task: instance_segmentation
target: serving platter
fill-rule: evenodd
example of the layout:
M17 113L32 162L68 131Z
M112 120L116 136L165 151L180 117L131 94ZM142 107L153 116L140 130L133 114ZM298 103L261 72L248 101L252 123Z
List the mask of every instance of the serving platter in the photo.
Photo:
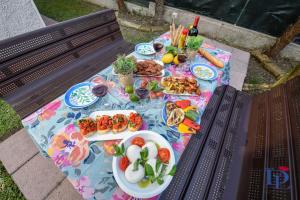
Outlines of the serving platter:
M150 198L155 196L163 192L167 188L171 181L173 177L171 176L163 176L164 182L162 185L158 185L156 182L144 188L139 187L138 184L129 183L126 179L124 173L120 170L119 165L120 157L113 157L112 168L114 177L117 183L122 190L128 194L136 198ZM123 139L119 145L124 144L125 147L128 147L130 145L133 138L138 136L142 138L147 141L152 141L157 144L161 147L166 148L170 151L170 158L168 166L166 170L166 175L170 171L172 167L175 163L175 159L174 152L169 142L163 137L158 133L152 131L144 130L142 131L138 131L131 135Z
M134 73L133 75L137 77L160 77L158 78L164 77L166 73L164 69L161 70L161 75L142 75ZM164 63L161 61L157 60L153 60L153 61L162 66L164 66ZM115 69L112 69L112 73L113 75L117 75L114 70ZM146 61L144 60L140 59L142 60L137 60L137 62Z
M140 43L136 45L135 48L135 52L142 55L152 55L156 53L153 47L152 43Z
M190 66L190 70L194 76L195 76L200 79L204 80L208 80L210 81L215 80L218 76L218 75L217 71L210 66L205 64L194 64Z
M179 93L173 92L166 90L162 83L164 79L164 78L168 78L167 77L163 77L160 82L160 85L163 89L164 87L163 93L169 95L184 96L201 96L195 93L187 93L189 92ZM200 86L198 82L197 83L197 87L200 88Z
M98 141L113 140L117 140L122 139L133 134L134 132L127 129L126 130L118 133L115 133L111 131L105 133L101 133L95 132L93 135L86 137L86 140L91 141ZM118 114L123 114L128 117L130 113L136 113L136 111L134 110L110 110L108 111L96 111L90 114L90 116L92 119L96 119L97 116L107 115L112 117L113 115Z
M65 94L64 99L65 105L71 108L76 108L78 109L87 107L93 104L98 101L99 97L97 97L92 93L91 89L92 83L88 82L82 82L71 87Z

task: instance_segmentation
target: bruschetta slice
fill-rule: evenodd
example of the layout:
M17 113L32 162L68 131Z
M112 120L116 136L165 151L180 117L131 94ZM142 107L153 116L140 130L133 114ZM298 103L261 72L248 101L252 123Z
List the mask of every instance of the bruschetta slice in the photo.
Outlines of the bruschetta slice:
M97 131L100 133L104 133L108 132L112 129L113 123L113 121L111 117L107 115L103 115L101 116L97 116L96 120L97 124Z
M116 133L119 132L121 132L127 129L128 124L128 120L126 116L122 114L117 114L113 116L113 122L112 131Z
M137 113L130 113L129 118L128 127L130 131L138 131L141 127L143 123L143 120L141 115Z

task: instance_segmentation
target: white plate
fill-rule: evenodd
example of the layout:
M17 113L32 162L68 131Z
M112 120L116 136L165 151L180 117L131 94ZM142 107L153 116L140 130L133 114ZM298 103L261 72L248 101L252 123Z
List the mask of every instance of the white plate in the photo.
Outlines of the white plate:
M134 76L139 77L164 77L165 73L165 71L163 68L161 71L161 75L157 76L153 75L142 75L134 74ZM155 62L160 65L164 67L164 63L162 61L156 60L152 60ZM112 69L112 73L113 75L117 75L114 70L115 69ZM140 62L145 60L137 60L137 62Z
M86 137L86 140L91 141L98 141L111 140L115 140L122 139L128 136L130 136L135 132L129 131L127 128L125 131L118 133L114 133L111 131L110 131L106 133L101 133L101 134L97 132L94 134L88 137ZM108 115L112 117L113 115L118 114L123 114L127 116L128 117L131 112L136 113L136 111L134 110L111 110L107 111L97 111L90 114L90 117L94 119L96 119L97 116Z
M161 185L159 185L155 182L154 184L150 184L148 187L144 188L139 187L137 184L133 184L128 182L125 177L124 172L119 169L119 165L118 165L120 157L113 157L112 168L114 177L117 183L122 190L128 194L136 198L150 198L155 196L161 193L167 188L170 183L172 179L172 176L166 175L164 177L164 183ZM156 143L161 147L168 148L170 152L170 160L166 172L167 175L172 168L175 163L175 158L173 150L171 146L167 140L159 134L155 132L145 130L143 131L138 131L134 133L134 134L123 139L120 144L124 143L126 149L130 145L131 141L134 137L139 136L143 138L144 140L148 141L150 140Z
M156 53L153 47L153 44L151 43L139 43L141 44L137 44L135 47L135 52L142 55L152 55Z

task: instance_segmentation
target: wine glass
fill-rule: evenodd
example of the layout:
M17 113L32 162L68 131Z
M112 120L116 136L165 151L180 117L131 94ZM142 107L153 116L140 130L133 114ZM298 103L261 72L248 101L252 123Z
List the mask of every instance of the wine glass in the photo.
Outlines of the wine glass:
M155 54L155 58L156 60L158 56L157 56L159 52L163 49L164 45L164 40L161 38L156 38L158 39L154 39L153 42L153 47L156 53Z

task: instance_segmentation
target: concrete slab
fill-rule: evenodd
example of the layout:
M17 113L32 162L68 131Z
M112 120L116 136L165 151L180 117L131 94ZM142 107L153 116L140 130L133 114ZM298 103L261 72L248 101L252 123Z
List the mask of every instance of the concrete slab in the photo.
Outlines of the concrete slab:
M62 182L65 177L54 164L52 160L44 158L42 155L38 154L28 162L19 169L12 175L13 179L18 186L21 191L28 200L40 200L44 199L55 189L58 184Z
M64 179L64 181L53 190L46 199L47 200L81 200L83 199L79 193L75 190L73 186L68 180L69 179Z
M53 25L51 24L55 24L58 22L46 16L42 15L41 16L46 26Z
M0 159L3 164L8 172L10 174L11 174L33 157L38 153L38 149L37 149L29 135L27 134L25 129L23 129L11 136L0 144Z
M244 60L243 62L239 60L234 57L230 60L230 70L232 71L241 73L246 76L249 62L249 58L248 60Z
M246 62L248 61L249 62L250 57L250 53L239 49L237 48L233 48L232 55L233 58L245 63Z
M231 70L230 71L230 78L229 85L237 89L238 90L242 90L243 85L245 77L246 77L246 74L244 73L239 72Z

